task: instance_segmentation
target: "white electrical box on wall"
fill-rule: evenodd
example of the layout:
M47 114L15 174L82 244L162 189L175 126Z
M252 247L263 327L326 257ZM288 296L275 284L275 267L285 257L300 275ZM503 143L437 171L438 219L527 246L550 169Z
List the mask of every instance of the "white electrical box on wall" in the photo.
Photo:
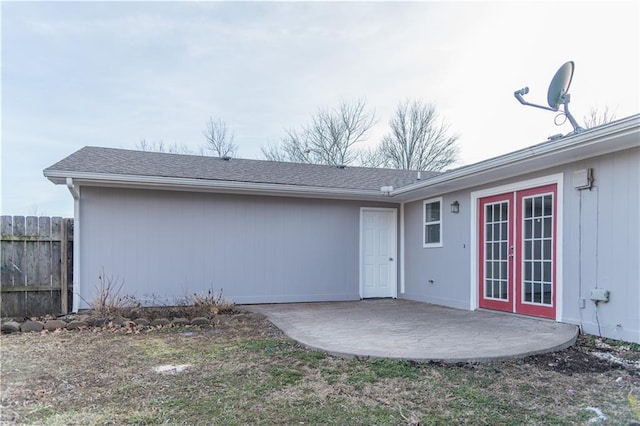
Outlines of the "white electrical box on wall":
M590 292L590 299L593 301L597 301L608 302L609 300L609 296L610 292L608 290L598 289L591 289Z
M593 171L592 167L587 169L584 169L573 172L573 187L577 189L586 189L591 188L593 181Z

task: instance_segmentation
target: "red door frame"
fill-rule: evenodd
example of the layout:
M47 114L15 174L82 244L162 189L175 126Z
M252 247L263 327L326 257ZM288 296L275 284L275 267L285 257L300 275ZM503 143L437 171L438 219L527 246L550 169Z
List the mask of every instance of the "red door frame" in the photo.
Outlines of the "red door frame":
M479 235L479 248L478 253L479 259L479 307L484 308L552 319L556 319L557 281L556 276L557 230L557 184L551 184L532 188L480 198L479 203L479 219L478 223ZM552 293L551 306L544 306L523 302L523 294L522 271L524 246L523 239L523 206L524 198L552 193L553 205L552 236L552 268L551 272L552 286ZM508 242L509 251L508 262L508 274L509 280L507 301L484 298L485 264L485 206L492 203L509 201L508 213L509 217L508 230L509 235Z
M516 201L518 206L516 219L519 226L516 226L516 236L518 244L518 248L516 251L516 259L518 267L516 269L516 312L528 315L541 317L555 319L556 315L556 257L557 223L557 188L556 184L553 184L520 191L516 193ZM523 284L522 280L524 244L523 237L523 221L524 199L533 196L545 195L552 194L552 215L553 213L552 227L551 248L552 252L551 285L552 293L551 306L545 306L534 304L530 304L523 302Z
M479 307L484 308L498 310L509 312L513 312L514 308L514 298L515 294L512 290L513 276L513 259L511 247L513 246L514 229L514 222L512 219L514 216L514 200L513 193L506 193L483 198L480 201L479 228L480 232L479 263L479 279L480 283L479 290ZM508 268L507 272L508 280L508 297L506 301L494 299L484 299L485 271L485 205L508 201L508 239L507 246L509 251L508 258Z

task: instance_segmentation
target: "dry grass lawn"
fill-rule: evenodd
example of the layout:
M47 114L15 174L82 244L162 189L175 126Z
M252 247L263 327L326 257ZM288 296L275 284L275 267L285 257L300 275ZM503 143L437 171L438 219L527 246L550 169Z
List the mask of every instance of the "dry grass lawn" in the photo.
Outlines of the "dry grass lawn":
M2 424L305 424L553 424L627 424L640 419L640 372L638 368L639 351L637 346L607 345L596 339L581 338L577 347L555 354L499 363L450 365L367 359L340 359L302 348L281 333L261 315L243 312L235 315L219 315L212 328L168 328L132 333L90 330L41 334L5 335L1 337L1 419ZM618 358L630 360L626 367L614 362ZM158 367L171 368L180 370L158 371Z

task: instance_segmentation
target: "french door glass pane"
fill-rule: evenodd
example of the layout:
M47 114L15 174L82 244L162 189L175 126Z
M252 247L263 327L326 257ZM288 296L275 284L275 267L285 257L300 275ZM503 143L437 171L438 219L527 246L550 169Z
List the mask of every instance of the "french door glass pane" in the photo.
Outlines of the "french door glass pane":
M489 297L496 298L500 298L500 281L498 280L494 280L493 283L492 291L492 295Z
M552 195L550 194L544 196L544 216L552 216L553 208L553 202Z
M523 215L525 218L529 218L532 217L532 204L531 199L525 199L524 205L523 208Z
M525 302L532 302L532 285L531 281L524 281L523 283L523 287L524 291L523 294L523 298Z
M490 299L509 300L508 277L508 243L509 239L508 228L508 201L485 205L485 237L485 245L484 260L485 264L484 273L484 297Z
M531 241L526 241L523 243L524 247L524 258L525 260L529 260L532 259L532 248L533 242Z
M549 238L551 237L552 227L552 221L551 217L547 217L545 218L544 219L543 226L544 230L543 235L544 238Z
M551 296L552 294L551 284L549 283L545 283L544 286L543 296L544 298L542 302L543 304L550 305L552 304Z
M552 258L552 247L551 240L546 238L543 242L543 259L546 260L551 260Z
M541 238L542 236L542 223L541 219L537 218L533 223L534 227L534 237L537 238Z
M523 279L526 281L531 281L533 277L532 266L532 262L526 261L524 263L524 275Z
M522 299L524 303L543 305L552 305L552 296L553 244L553 194L528 196L523 199L522 246L523 253L522 262Z
M533 254L533 259L541 259L542 257L542 252L541 254L542 246L542 241L538 240L534 240L533 243L533 249L534 247Z

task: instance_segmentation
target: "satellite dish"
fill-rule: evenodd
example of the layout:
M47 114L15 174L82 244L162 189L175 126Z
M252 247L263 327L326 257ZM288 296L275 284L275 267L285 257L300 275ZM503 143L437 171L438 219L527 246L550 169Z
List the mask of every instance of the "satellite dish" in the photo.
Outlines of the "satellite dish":
M564 111L560 113L566 116L574 128L573 134L584 131L570 113L568 109L568 104L570 100L570 96L568 92L572 79L575 66L573 61L568 61L559 68L552 79L548 89L547 97L548 107L527 102L523 96L529 93L529 88L527 87L514 92L514 95L521 104L555 112L559 110L560 106L564 105Z
M568 61L560 67L554 76L549 86L547 95L548 105L553 109L557 111L559 106L563 104L564 96L568 91L572 78L574 70L574 61Z

